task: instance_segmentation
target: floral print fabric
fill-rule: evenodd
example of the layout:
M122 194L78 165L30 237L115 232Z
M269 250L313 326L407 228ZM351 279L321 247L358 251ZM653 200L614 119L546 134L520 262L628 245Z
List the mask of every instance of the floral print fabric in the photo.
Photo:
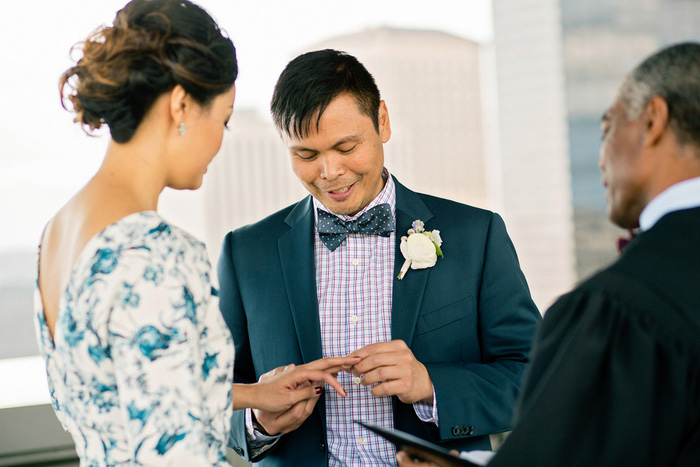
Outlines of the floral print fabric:
M53 339L46 323L38 286L36 290L36 321L41 351L45 359L53 407L63 426L73 437L83 466L122 465L225 465L226 442L232 408L233 342L219 310L217 291L204 245L183 231L167 223L153 211L131 214L109 226L91 240L79 256L60 303Z

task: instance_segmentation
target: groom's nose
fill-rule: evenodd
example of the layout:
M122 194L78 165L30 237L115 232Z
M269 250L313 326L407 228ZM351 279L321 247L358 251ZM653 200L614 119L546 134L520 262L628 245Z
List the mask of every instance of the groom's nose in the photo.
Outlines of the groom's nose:
M330 153L319 156L319 163L321 164L320 173L321 178L330 181L332 181L344 174L345 170L342 160L342 155Z

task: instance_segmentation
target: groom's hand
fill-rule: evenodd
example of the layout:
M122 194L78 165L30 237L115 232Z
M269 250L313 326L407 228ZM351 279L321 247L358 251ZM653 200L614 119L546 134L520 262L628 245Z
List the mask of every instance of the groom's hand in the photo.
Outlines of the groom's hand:
M348 355L361 357L361 361L353 366L351 371L354 376L361 378L361 384L365 386L372 386L371 393L376 397L395 395L404 403L411 403L422 401L432 404L433 398L433 388L432 381L427 370L423 364L417 360L403 340L394 340L389 342L382 342L368 345Z

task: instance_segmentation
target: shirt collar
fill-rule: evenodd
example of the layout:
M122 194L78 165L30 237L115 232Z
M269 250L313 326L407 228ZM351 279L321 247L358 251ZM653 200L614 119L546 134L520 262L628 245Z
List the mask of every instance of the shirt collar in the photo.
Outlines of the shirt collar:
M396 194L395 189L395 184L391 176L385 167L383 170L382 176L386 181L385 185L380 193L364 208L353 216L342 215L334 213L327 208L315 198L313 198L314 210L316 221L318 221L318 216L317 209L320 209L330 213L346 221L356 219L369 210L377 205L386 203L390 205L391 212L395 215Z
M700 206L700 177L696 177L675 184L668 188L651 200L643 210L639 218L640 230L645 231L651 229L660 218L669 213L680 210L688 209Z

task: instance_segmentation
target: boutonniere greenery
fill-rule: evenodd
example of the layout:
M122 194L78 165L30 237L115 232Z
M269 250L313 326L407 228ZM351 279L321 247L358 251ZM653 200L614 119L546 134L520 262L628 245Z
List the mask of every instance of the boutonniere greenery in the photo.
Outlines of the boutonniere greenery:
M423 222L419 220L415 220L412 224L412 228L407 231L408 235L401 237L400 250L404 257L405 261L397 277L401 281L409 268L414 269L423 269L431 267L436 264L438 256L444 257L440 247L442 243L439 230L425 231Z

